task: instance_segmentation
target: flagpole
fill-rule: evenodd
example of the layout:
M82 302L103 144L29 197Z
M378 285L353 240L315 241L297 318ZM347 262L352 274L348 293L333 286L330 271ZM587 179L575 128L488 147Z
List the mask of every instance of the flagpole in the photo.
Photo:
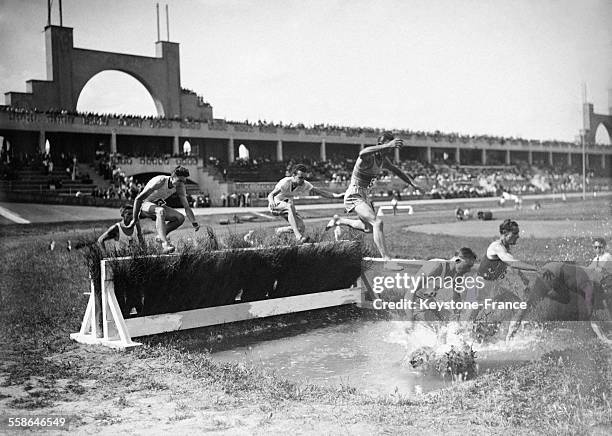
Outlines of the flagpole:
M587 104L587 92L586 83L583 82L583 128L580 132L582 149L582 199L586 201L586 138L589 128L587 120L588 111Z

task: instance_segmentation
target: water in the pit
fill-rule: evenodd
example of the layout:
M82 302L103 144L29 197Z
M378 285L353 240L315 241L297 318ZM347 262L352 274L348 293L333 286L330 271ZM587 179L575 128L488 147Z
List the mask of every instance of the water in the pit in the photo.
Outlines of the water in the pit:
M467 335L450 331L443 345L436 333L420 324L410 334L406 334L406 323L398 321L354 321L338 325L323 327L295 335L262 341L230 350L213 353L212 357L220 361L244 362L262 367L290 380L325 385L350 385L372 393L381 394L397 392L406 395L440 389L452 382L437 375L425 375L411 367L407 358L414 350L427 345L441 351L449 349L452 344L460 344ZM492 368L512 363L540 358L546 352L567 347L571 338L575 339L577 334L593 334L585 323L567 323L567 325L544 329L524 329L509 345L501 341L485 345L469 342L475 350L480 373Z

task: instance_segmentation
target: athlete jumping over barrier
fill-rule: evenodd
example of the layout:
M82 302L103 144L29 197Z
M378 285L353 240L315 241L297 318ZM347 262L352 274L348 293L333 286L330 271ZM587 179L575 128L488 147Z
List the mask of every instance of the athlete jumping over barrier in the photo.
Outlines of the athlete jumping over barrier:
M412 176L405 173L391 162L387 155L395 149L402 147L403 143L401 139L396 139L392 133L386 131L378 140L377 145L364 148L360 153L353 170L349 186L344 195L344 205L347 213L353 211L358 215L358 219L343 218L335 214L326 227L326 231L336 226L344 225L366 233L373 233L374 242L384 260L390 259L385 242L382 219L376 215L370 196L372 187L377 177L385 167L414 188L420 188L415 182Z
M176 192L195 231L199 231L199 226L187 201L185 183L190 174L188 168L178 165L169 177L162 175L153 177L145 186L141 193L135 198L132 221L126 228L131 228L138 223L141 216L155 220L157 233L156 240L162 244L163 254L174 252L175 248L168 240L167 235L182 225L186 217L174 209L167 206L165 201Z
M294 203L294 197L305 196L313 194L328 198L340 198L343 194L336 194L315 187L309 182L305 178L307 171L306 165L298 164L293 167L292 176L286 177L280 180L272 191L268 195L268 203L269 209L275 216L282 216L291 225L282 227L276 229L277 234L293 232L299 243L310 242L310 238L304 236L305 228L304 220L296 210Z

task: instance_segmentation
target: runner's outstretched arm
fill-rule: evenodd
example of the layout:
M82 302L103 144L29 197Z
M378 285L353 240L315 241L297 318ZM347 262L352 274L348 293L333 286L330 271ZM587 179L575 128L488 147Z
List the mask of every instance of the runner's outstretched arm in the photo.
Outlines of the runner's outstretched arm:
M384 144L380 144L372 146L366 147L360 151L359 156L363 156L395 148L401 147L404 142L400 139L396 139Z
M386 156L384 162L387 168L405 182L415 188L419 189L423 188L421 186L417 185L412 176L404 172L393 164Z
M340 198L344 196L344 194L340 193L335 193L318 188L314 188L310 191L315 195L319 195L326 198Z

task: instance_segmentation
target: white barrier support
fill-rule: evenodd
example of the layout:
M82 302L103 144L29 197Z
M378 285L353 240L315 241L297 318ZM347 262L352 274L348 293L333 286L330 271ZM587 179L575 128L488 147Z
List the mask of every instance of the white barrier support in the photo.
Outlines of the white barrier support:
M108 260L101 260L103 335L98 339L95 316L96 306L92 283L92 289L80 332L71 334L71 339L84 344L97 344L120 349L128 349L142 344L131 341L136 337L222 324L238 321L350 304L360 305L362 301L362 290L360 286L344 289L279 298L205 308L179 312L123 319L115 294L112 273Z
M399 211L400 210L407 210L409 215L412 215L414 212L413 207L410 205L399 205L395 208ZM380 206L377 215L380 216L384 216L384 210L394 211L393 210L393 206Z
M112 348L125 349L133 348L142 344L132 341L117 301L114 290L114 285L112 273L112 269L109 267L108 260L102 260L101 265L102 335L98 338L99 334L96 319L96 312L101 309L96 307L96 301L93 280L91 283L91 289L90 296L84 318L79 333L70 334L70 338L80 343L89 344L101 344Z
M606 334L603 332L600 326L597 322L591 320L590 324L592 329L600 341L609 346L612 347L612 340L607 338Z
M71 334L71 338L78 336L84 338L97 338L97 325L95 317L95 297L94 284L90 276L90 288L88 304L85 313L79 333Z

